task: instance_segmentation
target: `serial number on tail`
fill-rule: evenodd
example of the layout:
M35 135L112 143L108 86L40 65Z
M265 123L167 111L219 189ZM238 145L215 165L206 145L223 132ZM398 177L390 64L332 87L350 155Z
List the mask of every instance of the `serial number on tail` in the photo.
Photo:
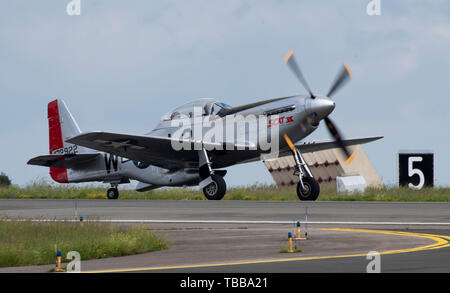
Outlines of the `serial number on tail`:
M53 154L57 155L62 154L77 154L78 152L77 148L79 147L77 145L73 145L73 146L66 147L54 150L52 153Z

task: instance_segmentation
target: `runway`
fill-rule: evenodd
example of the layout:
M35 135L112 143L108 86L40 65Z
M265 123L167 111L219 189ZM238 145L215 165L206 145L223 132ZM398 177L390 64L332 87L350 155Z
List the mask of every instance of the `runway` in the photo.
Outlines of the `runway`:
M86 220L105 221L115 221L124 226L144 221L151 231L165 236L172 246L167 250L124 257L82 261L82 271L119 272L252 272L256 273L273 272L365 272L368 261L366 257L367 252L374 250L382 254L382 272L450 272L450 248L444 244L450 241L450 217L450 203L397 203L375 202L309 202L235 201L182 201L122 200L118 201L96 200L0 200L0 217L33 219L38 220L75 220L82 215ZM308 229L308 240L299 240L297 244L302 253L280 253L281 249L287 248L287 233L296 231L294 224L297 220L302 221L302 229ZM43 272L54 266L1 268L0 272ZM308 226L304 221L308 207ZM401 236L398 230L407 233Z
M450 226L450 203L437 203L433 202L425 203L369 202L346 202L254 201L208 201L136 200L78 200L22 199L18 200L0 199L0 217L47 219L73 219L77 216L82 216L86 219L97 219L175 221L185 222L190 221L243 221L277 221L282 223L305 219L306 208L308 208L308 221L333 223L338 222L350 223L354 222L403 223L439 223Z

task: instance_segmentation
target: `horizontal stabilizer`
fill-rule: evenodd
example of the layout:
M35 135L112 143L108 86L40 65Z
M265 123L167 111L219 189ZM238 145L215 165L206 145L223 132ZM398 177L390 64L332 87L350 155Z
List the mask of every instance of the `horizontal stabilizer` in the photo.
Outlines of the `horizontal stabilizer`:
M28 161L27 164L32 165L44 166L48 167L61 168L72 168L80 164L88 162L95 159L102 154L98 153L85 153L83 154L75 154L53 155L44 155L33 158Z

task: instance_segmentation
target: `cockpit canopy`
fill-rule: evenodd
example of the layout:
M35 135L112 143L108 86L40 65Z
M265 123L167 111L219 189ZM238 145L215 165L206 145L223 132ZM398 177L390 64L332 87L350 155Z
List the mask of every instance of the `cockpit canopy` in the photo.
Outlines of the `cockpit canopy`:
M190 118L200 116L216 115L224 109L232 108L231 106L217 101L217 100L209 98L202 98L204 99L199 99L185 104L171 111L164 115L161 119L163 121L168 121L176 119L180 119L182 117L186 117Z

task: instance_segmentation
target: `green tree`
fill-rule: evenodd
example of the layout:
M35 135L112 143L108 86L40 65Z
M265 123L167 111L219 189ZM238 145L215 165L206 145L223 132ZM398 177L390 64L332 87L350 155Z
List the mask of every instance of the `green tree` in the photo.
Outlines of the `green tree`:
M8 176L4 173L2 172L0 175L0 187L10 186L11 185L11 181Z

